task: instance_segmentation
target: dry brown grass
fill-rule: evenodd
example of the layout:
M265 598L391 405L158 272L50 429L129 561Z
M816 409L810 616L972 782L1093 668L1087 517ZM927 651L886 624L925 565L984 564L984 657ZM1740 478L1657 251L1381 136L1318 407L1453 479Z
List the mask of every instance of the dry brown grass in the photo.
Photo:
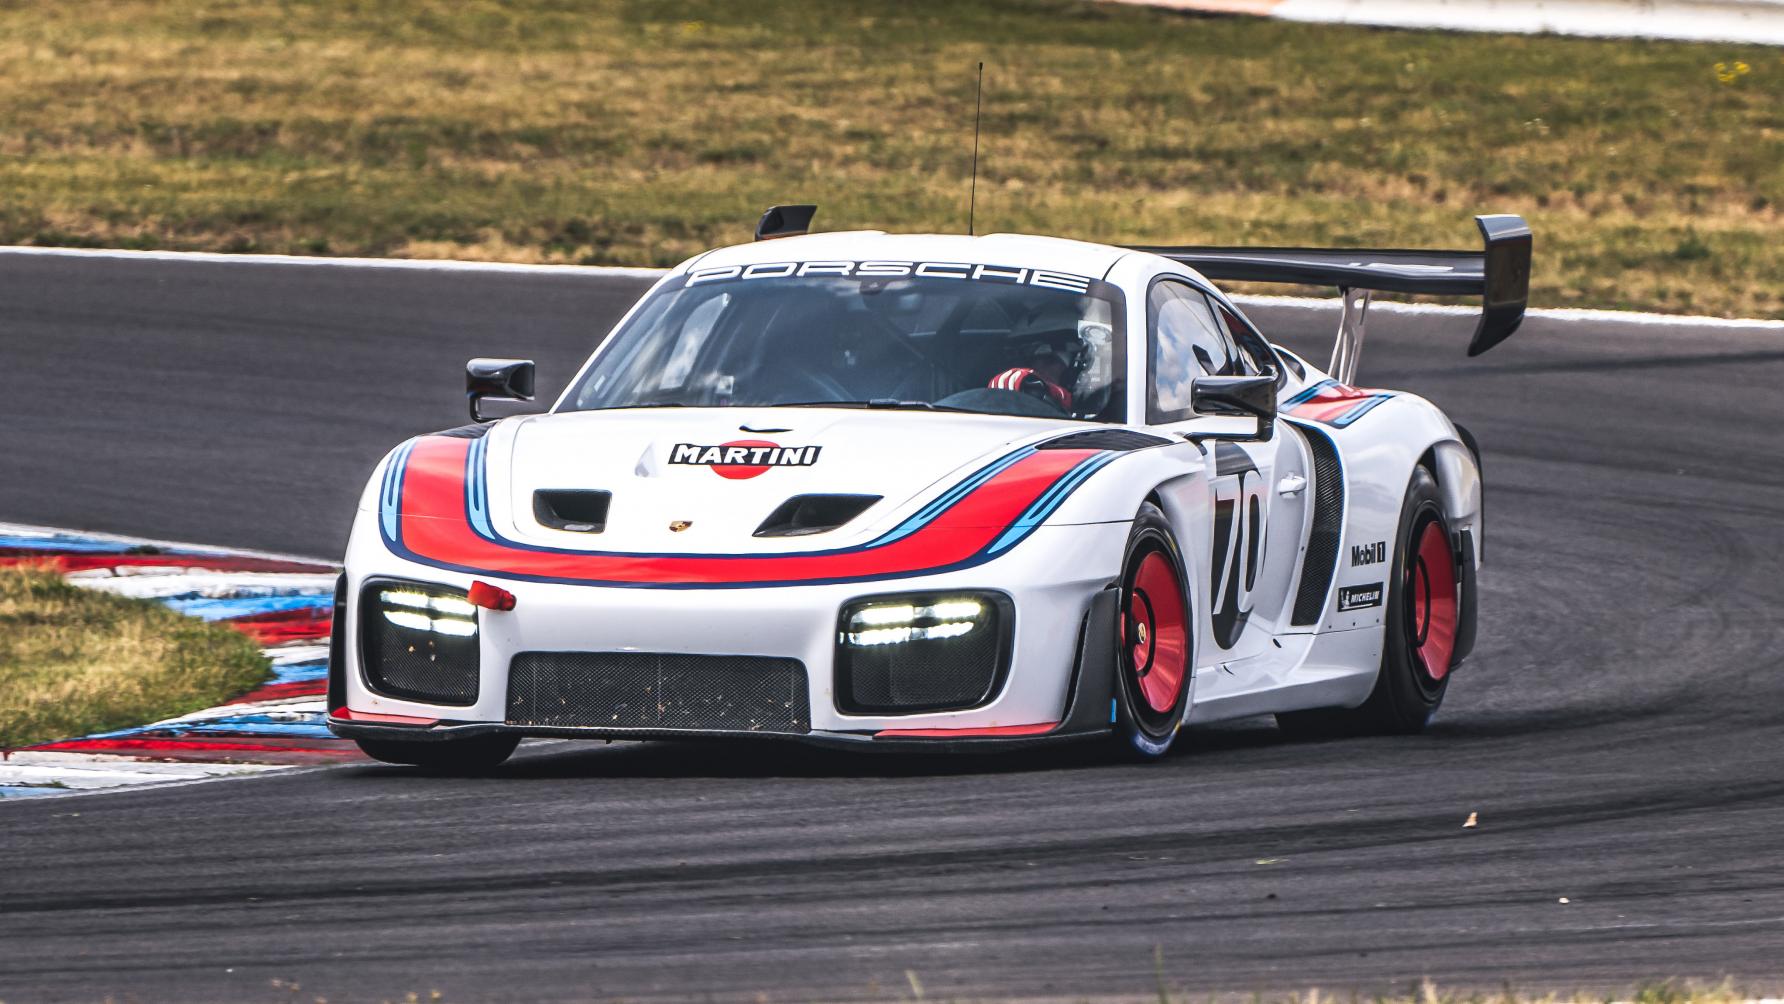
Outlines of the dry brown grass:
M0 748L11 748L137 725L219 704L266 680L268 664L253 641L232 629L183 616L159 604L80 589L49 569L0 565Z
M1473 211L1523 212L1539 234L1534 303L1783 316L1784 56L1763 47L1392 31L1186 15L1068 0L761 0L743 5L727 0L422 0L398 6L339 0L99 0L65 3L0 2L0 242L666 265L711 245L746 239L756 214L773 201L817 201L821 226L949 231L963 224L974 61L988 62L979 227L1115 241L1470 245ZM1739 61L1750 69L1725 84L1715 69Z

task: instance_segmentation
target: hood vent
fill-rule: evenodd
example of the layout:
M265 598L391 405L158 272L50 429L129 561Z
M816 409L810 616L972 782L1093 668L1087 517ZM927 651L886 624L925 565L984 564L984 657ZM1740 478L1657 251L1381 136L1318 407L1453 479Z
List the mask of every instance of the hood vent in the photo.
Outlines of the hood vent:
M833 530L851 521L880 500L880 495L837 495L811 494L791 497L770 514L752 534L757 537L788 537L821 533Z
M599 533L604 530L612 493L602 490L551 490L541 489L534 492L533 503L534 517L538 523L549 528L582 533Z

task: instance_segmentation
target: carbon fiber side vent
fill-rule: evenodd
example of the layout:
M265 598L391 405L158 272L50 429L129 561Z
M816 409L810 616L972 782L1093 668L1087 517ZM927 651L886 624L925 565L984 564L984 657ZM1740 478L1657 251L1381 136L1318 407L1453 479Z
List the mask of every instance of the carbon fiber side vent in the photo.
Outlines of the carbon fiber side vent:
M1088 449L1118 451L1130 451L1162 446L1171 445L1172 440L1124 429L1103 429L1072 433L1037 445L1036 450L1075 449Z
M493 428L493 424L470 424L440 431L432 434L443 437L475 440L482 438Z
M848 523L882 498L876 495L832 495L812 494L790 497L764 520L752 535L758 537L780 537L799 536L828 532Z
M1314 510L1309 541L1293 612L1292 624L1296 626L1312 625L1320 621L1337 567L1342 529L1344 494L1342 465L1332 440L1319 430L1296 424L1295 428L1306 438L1313 460Z
M534 492L533 507L535 520L545 527L573 532L599 533L604 530L612 493L602 490L551 490L541 489Z

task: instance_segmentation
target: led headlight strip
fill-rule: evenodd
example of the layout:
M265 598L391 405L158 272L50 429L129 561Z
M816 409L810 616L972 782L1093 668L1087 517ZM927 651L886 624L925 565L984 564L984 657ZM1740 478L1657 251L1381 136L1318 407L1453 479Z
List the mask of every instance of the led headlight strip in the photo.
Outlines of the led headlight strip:
M471 637L477 633L476 607L464 598L423 592L419 590L390 588L380 590L377 596L382 614L390 623L407 629L432 632L457 637Z
M928 640L943 640L964 636L979 627L986 608L982 601L969 597L939 599L925 604L897 603L878 604L861 607L850 615L844 641L853 646L870 646Z

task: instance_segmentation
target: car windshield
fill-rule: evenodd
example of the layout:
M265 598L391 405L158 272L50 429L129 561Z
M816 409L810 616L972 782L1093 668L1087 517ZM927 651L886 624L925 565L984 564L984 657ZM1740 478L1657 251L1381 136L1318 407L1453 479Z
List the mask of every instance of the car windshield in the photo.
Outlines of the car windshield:
M1109 283L1065 273L1000 266L909 262L791 262L701 269L656 290L606 346L564 399L564 410L683 406L825 405L935 409L1118 422L1125 418L1121 390L1123 323L1120 294Z

